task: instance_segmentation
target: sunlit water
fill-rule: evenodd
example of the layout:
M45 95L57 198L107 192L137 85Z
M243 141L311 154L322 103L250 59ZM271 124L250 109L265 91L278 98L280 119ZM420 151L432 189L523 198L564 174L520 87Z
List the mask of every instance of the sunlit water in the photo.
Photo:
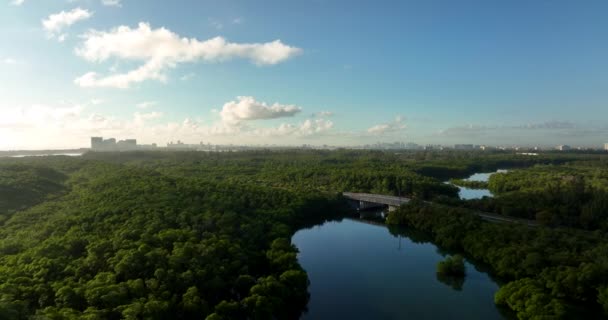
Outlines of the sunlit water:
M311 296L308 306L309 310L302 319L493 319L504 319L492 300L498 286L487 274L477 271L473 265L467 262L466 267L467 276L462 284L453 279L439 281L436 274L436 264L444 258L433 243L414 243L410 238L413 234L403 229L402 236L392 235L384 225L373 225L347 219L340 222L328 222L320 226L298 231L291 239L300 251L298 259L308 274L311 282L309 289Z
M74 157L81 156L84 154L82 153L51 153L47 154L22 154L14 155L0 156L1 157L23 158L26 157L34 157L53 156L67 156Z

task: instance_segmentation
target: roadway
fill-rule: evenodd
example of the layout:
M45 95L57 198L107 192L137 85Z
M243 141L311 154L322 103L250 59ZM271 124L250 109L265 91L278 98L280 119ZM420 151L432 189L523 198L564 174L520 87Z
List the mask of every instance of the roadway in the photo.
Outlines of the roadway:
M410 198L366 193L358 193L344 192L343 196L349 199L359 201L382 204L395 207L399 207L403 204L407 203L411 200ZM483 212L473 212L483 219L490 222L507 223L514 223L525 224L529 226L539 226L535 221L525 219L509 217L491 213Z

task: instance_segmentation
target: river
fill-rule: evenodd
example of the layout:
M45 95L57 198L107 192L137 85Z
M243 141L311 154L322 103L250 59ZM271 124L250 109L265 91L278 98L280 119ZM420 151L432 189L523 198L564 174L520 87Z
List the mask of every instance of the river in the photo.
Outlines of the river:
M470 262L466 262L466 276L463 283L453 279L439 280L435 272L437 263L445 258L432 242L420 241L421 237L406 229L397 229L398 235L391 234L386 226L369 224L355 220L345 219L341 221L327 222L320 226L298 231L291 240L299 249L299 262L307 272L311 283L309 289L311 295L307 311L302 318L318 320L331 319L505 319L492 299L499 286L485 273L478 271Z
M459 197L464 200L476 199L480 199L485 196L492 197L493 195L490 190L486 189L475 189L459 186L455 186L459 188ZM476 173L464 180L478 181L482 181L487 182L490 176L496 173L504 173L508 170L500 169L495 172L485 173Z
M36 157L57 156L65 156L76 157L81 156L84 154L82 153L44 153L42 154L25 154L5 155L0 155L0 157L23 158L26 157Z

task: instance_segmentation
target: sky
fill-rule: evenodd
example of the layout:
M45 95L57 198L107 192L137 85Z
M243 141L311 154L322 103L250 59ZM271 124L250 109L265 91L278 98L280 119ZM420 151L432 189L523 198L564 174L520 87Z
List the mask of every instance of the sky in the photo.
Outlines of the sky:
M137 138L139 143L166 143L179 140L189 143L273 145L328 145L351 146L379 142L412 142L421 144L552 145L564 144L599 147L608 140L608 41L608 1L541 1L448 0L370 1L292 0L241 1L225 0L4 0L0 5L0 117L0 150L89 147L90 136Z

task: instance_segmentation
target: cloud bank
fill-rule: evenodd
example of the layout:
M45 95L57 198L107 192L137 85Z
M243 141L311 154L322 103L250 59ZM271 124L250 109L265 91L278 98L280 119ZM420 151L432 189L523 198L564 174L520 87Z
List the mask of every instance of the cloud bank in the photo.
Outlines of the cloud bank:
M239 97L235 100L224 103L219 121L209 123L200 119L186 118L181 121L169 121L164 112L140 108L127 118L120 118L93 111L95 105L93 101L86 104L53 106L43 105L15 108L0 107L0 113L4 115L0 119L0 149L33 148L67 148L88 146L90 136L103 136L120 138L135 138L144 143L156 142L162 145L169 141L181 140L191 142L235 143L239 144L294 143L302 139L306 139L327 134L333 129L333 122L326 119L308 119L295 123L284 123L269 127L256 126L256 120L272 119L290 117L300 112L301 108L297 106L277 103L271 105L258 101L252 97ZM145 108L153 108L154 103L144 102Z
M154 29L147 23L142 22L135 28L121 26L108 31L97 31L93 30L83 35L84 41L82 45L76 49L76 54L86 60L92 62L103 62L112 58L145 62L139 67L126 73L101 76L95 72L89 72L77 78L74 83L82 87L107 87L124 89L135 83L139 83L148 80L166 81L165 71L183 63L202 61L207 62L220 62L238 58L249 60L257 65L274 65L284 61L302 52L302 49L284 44L281 40L263 43L232 43L221 37L217 37L202 41L192 38L184 38L165 28Z

